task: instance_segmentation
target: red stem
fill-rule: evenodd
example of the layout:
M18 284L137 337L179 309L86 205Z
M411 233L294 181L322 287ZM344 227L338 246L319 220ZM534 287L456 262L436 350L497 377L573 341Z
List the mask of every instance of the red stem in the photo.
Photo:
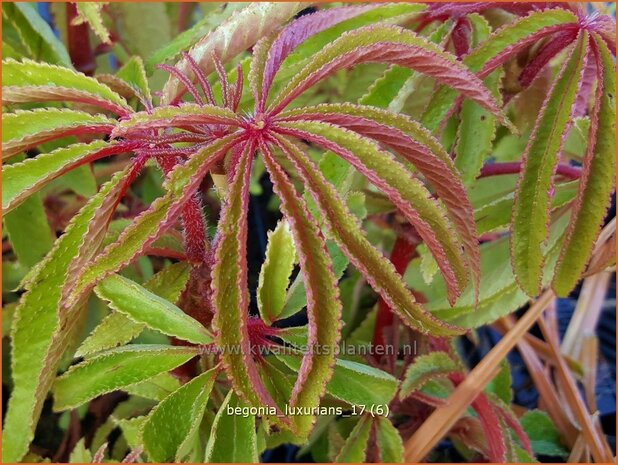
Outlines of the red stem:
M90 45L89 34L89 25L85 22L78 25L72 24L74 19L78 16L77 8L74 3L67 3L67 17L68 49L69 55L76 70L81 72L89 76L93 76L96 66L94 53Z
M403 237L399 236L396 240L391 253L390 260L399 274L403 275L409 263L416 251L416 247ZM374 346L384 346L384 329L393 324L393 314L388 304L381 297L379 301L379 307L374 332L373 342Z
M521 162L506 162L504 163L494 163L486 164L482 169L479 178L499 175L512 174L518 174L521 170ZM563 164L557 166L556 174L572 180L579 179L581 172L581 168Z

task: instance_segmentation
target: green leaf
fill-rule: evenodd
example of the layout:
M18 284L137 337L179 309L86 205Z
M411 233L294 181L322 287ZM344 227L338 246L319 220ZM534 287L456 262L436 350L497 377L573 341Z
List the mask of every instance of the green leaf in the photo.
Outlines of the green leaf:
M600 227L603 223L607 210L611 193L614 189L616 165L616 142L615 138L616 124L615 102L616 98L616 86L614 61L604 41L595 34L594 39L602 72L602 95L597 89L596 98L598 125L596 129L596 141L590 142L584 161L584 174L581 178L579 189L573 212L573 219L567 230L566 237L552 283L552 286L558 295L567 296L574 287L582 274L591 254Z
M268 233L268 243L265 260L260 271L257 295L258 308L262 318L267 324L271 324L278 319L284 307L289 280L296 260L295 248L291 231L288 222L284 220L278 223L274 231Z
M2 158L6 159L36 145L51 139L77 133L85 134L94 131L98 128L100 133L111 132L114 121L103 115L93 115L79 111L55 108L41 108L30 111L16 111L12 113L4 113L2 117Z
M103 19L101 15L101 10L104 4L101 2L76 2L75 4L77 9L78 15L72 22L73 25L78 25L87 22L95 34L99 37L102 42L111 44L110 34L103 22Z
M332 377L327 386L327 392L334 397L352 405L362 406L387 404L394 398L399 382L391 375L383 371L364 364L342 359L337 359ZM291 370L298 371L301 365L301 358L295 355L281 354L276 354L277 358L284 362Z
M496 119L491 113L470 101L464 101L461 106L455 153L455 165L461 174L461 179L466 186L470 185L476 180L485 160L493 148L493 142L496 132ZM469 15L474 31L475 40L482 43L487 38L491 29L486 20L478 15ZM500 88L503 74L499 68L483 80L486 85L498 102L501 102Z
M545 102L523 156L524 166L521 173L515 200L512 223L511 250L512 264L518 281L523 290L532 297L540 293L543 262L542 246L547 239L550 207L550 192L553 188L553 177L558 158L571 121L571 113L582 78L587 48L588 33L584 31L564 65Z
M190 28L180 33L160 48L153 52L146 60L146 68L150 74L157 64L163 63L178 56L181 52L187 50L199 40L207 35L213 29L226 20L236 11L246 6L241 3L232 3L213 5L215 11L209 11L198 21ZM210 7L210 4L201 4L202 9L205 6Z
M152 462L169 462L180 461L186 453L180 450L182 445L190 442L192 436L197 433L197 429L202 418L218 371L216 367L191 380L169 395L154 408L148 416L142 427L142 436L145 450Z
M92 463L92 455L90 451L85 447L85 438L81 438L75 445L69 457L69 463Z
M6 20L13 28L18 38L18 43L12 43L16 46L25 49L28 58L65 66L70 67L72 66L70 57L63 43L54 33L50 26L39 14L36 9L35 5L25 2L14 2L5 4L2 10L3 20ZM7 36L3 33L3 43Z
M58 411L74 408L100 395L142 382L159 374L173 369L198 355L198 349L190 347L174 347L163 345L132 345L108 351L72 367L55 381L53 389L54 395L54 409Z
M539 410L532 410L523 415L520 420L521 425L531 441L532 448L535 454L542 455L564 457L569 456L568 452L561 443L560 434L546 413Z
M48 183L57 178L74 167L86 162L91 159L104 149L112 150L113 145L101 140L85 144L76 144L63 148L58 149L46 154L42 154L19 163L7 165L3 170L2 205L4 212L10 211L20 204L30 195L38 191Z
M359 420L347 438L343 447L336 458L336 463L361 463L365 461L367 448L372 425L372 418L368 415L364 415Z
M446 376L451 373L460 369L457 363L451 356L444 352L438 351L418 356L406 371L404 380L403 380L399 396L402 401L404 399L414 392L422 388L428 381L442 376Z
M377 416L375 420L377 431L377 444L379 452L380 462L385 463L403 463L404 461L403 457L404 451L403 442L401 436L398 431L387 417Z
M21 264L31 267L40 261L52 248L55 237L49 225L43 203L40 195L37 194L30 197L18 207L4 216L4 226L7 233L14 252Z
M157 401L161 401L178 389L181 385L180 381L173 375L169 372L164 372L154 377L137 384L123 388L123 390L132 395L141 397L145 399L149 399Z
M9 402L4 425L3 461L14 463L19 461L27 451L28 444L32 439L45 397L55 376L60 359L74 330L80 305L75 305L59 317L58 313L62 288L69 265L83 242L83 237L96 210L106 196L121 179L120 173L100 189L99 193L90 200L71 221L65 232L56 242L53 249L41 263L31 272L29 290L22 297L14 317L11 336L12 350L12 359L11 363L14 386Z
M212 337L202 325L173 304L151 292L133 281L118 275L112 275L101 282L95 289L95 293L102 299L110 303L111 308L126 315L136 323L141 323L164 334L197 344L207 344L212 342Z
M71 69L25 59L20 62L12 59L3 60L2 69L3 100L5 104L12 103L34 102L44 100L73 100L88 102L99 105L121 114L126 114L132 111L125 99L95 79L76 72Z
M485 391L493 393L501 399L506 405L510 405L513 400L513 391L511 386L512 382L510 366L507 360L505 359L499 364L501 365L500 370L497 375L493 378L487 386Z
M248 407L231 390L220 407L218 411L211 429L210 435L205 454L205 462L210 463L255 463L259 461L257 449L257 443L254 414L242 414L242 409ZM240 409L241 413L237 413L235 409Z
M138 56L134 56L128 61L117 71L116 76L126 82L140 95L148 101L152 101L152 98L142 59Z

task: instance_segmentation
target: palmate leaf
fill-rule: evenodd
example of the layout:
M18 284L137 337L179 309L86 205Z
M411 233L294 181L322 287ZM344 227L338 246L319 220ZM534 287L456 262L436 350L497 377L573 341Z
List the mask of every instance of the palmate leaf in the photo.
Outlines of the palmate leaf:
M28 291L22 297L13 320L11 335L12 351L12 375L14 383L4 424L3 462L18 462L26 452L29 442L33 439L34 427L40 414L44 399L56 373L58 364L77 320L76 313L79 309L79 304L73 307L59 319L58 312L61 291L70 262L77 253L82 242L88 223L92 218L94 212L112 188L120 182L122 174L118 173L110 182L102 186L98 194L91 199L73 219L50 253L32 272Z
M149 208L137 217L135 221L120 234L118 241L109 245L91 262L83 269L79 270L79 276L70 290L70 295L66 302L70 303L90 289L103 279L117 271L128 264L176 222L183 205L193 194L199 186L200 182L213 165L219 161L234 145L240 142L236 134L232 134L215 141L202 149L191 157L185 164L177 165L164 183L165 195L155 200Z
M324 238L318 226L309 213L304 200L299 195L282 168L278 165L268 147L262 143L260 150L264 158L265 165L273 183L273 189L282 201L282 210L290 225L297 250L307 298L308 337L307 343L308 351L303 357L298 376L292 392L290 403L291 407L311 408L317 406L326 389L326 384L331 378L341 326L341 305L337 283ZM300 437L308 435L314 419L310 416L293 416Z
M189 316L173 304L142 287L137 283L119 275L112 275L101 282L95 289L95 293L102 299L110 303L111 308L126 315L136 323L141 323L166 335L197 344L207 344L212 342L212 336L200 323Z
M525 17L505 26L494 32L467 55L463 59L463 63L473 72L481 77L485 77L524 48L548 36L569 26L576 27L578 19L573 13L561 8L534 12ZM421 119L422 124L432 131L436 130L449 113L457 96L456 91L444 85L434 95Z
M248 329L247 261L246 254L248 226L247 222L250 170L255 148L254 144L243 146L241 155L235 170L218 229L220 234L215 253L215 261L212 271L213 302L215 309L213 325L217 333L217 345L222 350L221 357L224 367L237 393L253 405L276 406L274 401L259 378L258 368L253 357Z
M170 370L186 362L198 354L198 349L191 347L173 347L166 345L144 345L130 345L102 353L79 364L71 367L68 371L56 379L53 387L54 399L54 410L63 410L74 408L98 396L124 387L133 385Z
M581 275L587 262L607 210L609 196L614 188L616 163L615 159L616 149L615 133L616 125L615 102L616 88L614 62L606 45L596 34L592 34L592 48L597 62L599 77L595 99L595 107L591 118L590 139L583 163L583 170L573 211L573 220L569 226L552 283L552 286L558 295L566 296L573 288Z
M447 282L451 301L455 301L467 283L467 273L461 250L461 246L458 236L452 232L451 225L442 206L435 201L423 185L405 166L393 159L391 155L381 150L374 141L332 124L308 121L282 122L277 124L277 131L310 141L337 154L350 163L373 184L380 189L416 229L434 255Z
M473 211L466 192L451 158L438 141L418 123L407 116L367 106L344 104L328 104L288 111L280 115L280 119L314 119L339 125L375 140L395 151L401 157L415 166L428 181L445 205L464 243L469 260L471 272L474 278L474 285L478 287L480 261L480 254L473 219Z
M183 444L189 444L202 419L218 370L217 368L213 368L188 382L172 393L159 403L149 414L142 427L142 436L145 450L151 460L157 462L167 462L180 461L183 457Z
M581 80L587 51L588 33L583 31L568 59L564 64L556 81L545 101L530 138L523 156L523 167L517 188L512 221L511 252L513 266L517 279L523 290L531 296L537 295L540 291L543 262L542 245L547 240L551 193L553 186L553 177L562 147L572 120L572 112Z
M331 185L326 181L317 168L296 146L284 139L278 138L279 146L293 163L297 171L304 181L322 216L337 243L353 264L363 274L374 289L388 302L391 309L398 314L406 324L423 332L433 331L435 334L450 335L461 333L460 329L446 324L435 318L418 304L399 276L390 262L371 244L362 231L357 219L351 214L344 203Z
M234 12L234 14L191 48L189 54L197 63L206 75L214 71L215 67L212 58L214 54L224 63L255 44L260 38L269 34L292 17L307 5L299 2L291 2L289 3L253 3L242 9ZM184 85L173 74L168 80L163 90L162 99L163 104L175 102L185 91ZM181 59L176 66L179 70L195 79L191 68L187 59Z
M67 68L26 60L18 61L11 59L3 60L2 67L3 104L48 101L69 101L85 103L97 106L121 115L126 115L132 111L125 99L97 80Z
M47 154L42 154L19 163L7 165L3 170L2 205L5 212L11 211L30 195L40 190L48 183L74 168L83 164L130 150L135 145L123 143L109 143L102 140L97 140L90 143L76 144L57 149Z
M286 220L279 222L274 231L268 233L268 243L265 260L260 271L257 293L258 308L262 318L268 325L276 321L284 308L289 281L296 259L295 247L289 224Z
M13 113L4 113L2 119L2 158L5 159L47 141L71 135L94 134L110 134L115 121L108 118L103 115L92 115L84 112L65 109L48 108L50 109L37 109L30 111L17 111Z
M444 51L437 45L432 43L408 30L392 26L371 26L347 33L315 55L311 61L300 71L294 77L272 102L269 111L276 113L280 111L305 90L326 76L340 69L364 62L373 62L388 63L411 68L434 78L439 82L455 89L491 112L504 124L512 127L490 93L478 78L456 60L454 56Z

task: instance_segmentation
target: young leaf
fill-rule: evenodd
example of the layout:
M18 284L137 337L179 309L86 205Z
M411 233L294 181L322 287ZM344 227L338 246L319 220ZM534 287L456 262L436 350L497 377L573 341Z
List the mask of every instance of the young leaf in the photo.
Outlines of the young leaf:
M27 159L23 162L7 165L3 171L2 207L4 212L10 211L20 204L30 195L38 191L50 182L72 169L80 165L108 156L124 152L132 147L122 143L116 144L106 142L101 140L97 140L87 144L75 144Z
M150 460L156 462L170 462L181 460L181 445L187 442L196 432L205 410L218 371L216 367L191 380L169 395L150 412L142 427L142 435L145 451L148 455Z
M22 103L44 101L70 101L86 103L103 108L121 115L126 115L132 111L125 99L95 79L91 78L67 68L26 60L18 61L11 59L3 60L2 69L3 103Z
M268 325L277 320L284 306L290 277L296 260L296 256L292 233L288 221L279 221L274 231L268 233L268 246L266 252L266 258L260 272L257 293L258 308L262 318Z
M90 200L73 219L50 253L31 273L28 290L22 297L14 315L11 334L12 354L11 366L14 385L9 402L4 424L3 461L14 463L19 461L27 451L28 445L33 438L35 425L38 419L47 393L56 374L58 364L77 321L76 312L81 308L77 305L59 319L60 293L70 262L78 251L88 224L97 208L111 189L120 182L122 175L118 175L100 189L99 193Z
M2 120L2 157L5 159L45 142L55 139L72 135L99 134L109 134L113 127L114 121L102 115L91 115L84 112L65 109L51 108L47 109L42 108L29 111L17 111L13 113L4 113Z
M330 184L326 181L317 168L296 146L284 139L279 139L280 147L290 159L306 184L324 219L338 244L351 261L365 276L372 287L388 302L390 307L399 315L406 324L424 332L431 330L438 334L457 334L459 329L438 320L416 303L412 294L407 288L391 263L368 241L361 229L357 219L348 211L347 207Z
M78 25L87 22L95 34L100 38L102 42L111 44L110 35L103 22L103 19L101 15L101 10L103 6L103 3L97 2L77 2L76 5L78 16L73 20L72 25Z
M584 171L580 180L578 193L573 210L573 219L569 226L552 283L553 287L558 295L566 296L573 288L584 270L608 207L608 199L614 187L616 163L615 159L616 149L615 133L616 127L615 103L616 89L614 62L605 43L593 34L593 47L599 67L599 78L590 130L590 139L583 164Z
M414 392L420 389L429 381L437 377L446 376L460 368L456 362L447 353L438 351L418 356L406 371L399 395L400 399L404 399Z
M164 334L197 344L207 344L212 342L212 337L202 325L171 303L132 281L119 275L111 275L100 283L95 289L95 293L102 299L110 303L111 308L126 315L136 323L141 323Z
M205 463L258 463L257 441L255 427L255 417L250 414L244 415L234 411L247 406L231 390L218 411L212 426L205 456Z
M264 143L260 147L264 162L273 183L274 192L281 198L283 212L290 224L300 263L307 296L308 338L307 343L309 350L303 357L298 376L292 392L290 403L292 407L310 408L317 406L326 389L326 384L331 378L336 351L340 336L341 320L341 304L336 280L323 235L315 221L310 215L303 199L299 195L268 147ZM294 416L300 437L308 435L313 420L312 416Z
M543 262L542 245L547 240L551 193L553 189L553 177L559 155L572 120L572 110L581 80L587 51L588 33L584 31L561 71L545 102L523 156L524 167L521 173L516 195L512 223L511 250L514 272L523 290L531 296L537 295L540 291Z
M320 122L304 121L302 122L282 122L277 124L280 132L310 141L337 154L350 163L372 183L383 192L415 228L433 253L448 284L451 301L454 303L466 284L467 275L458 236L452 233L451 225L442 206L434 200L419 180L413 177L412 173L403 165L395 160L386 152L380 149L374 141L335 125Z
M233 15L192 47L189 54L207 76L215 70L213 59L213 54L225 63L256 43L261 37L266 36L288 20L305 7L303 3L296 2L284 3L253 3L239 11L235 11ZM177 101L186 90L176 76L171 75L164 88L161 100L162 104L168 104ZM188 60L182 59L175 65L180 71L195 79Z
M366 453L370 434L373 424L371 416L367 415L363 415L359 420L346 440L344 445L340 452L336 458L336 463L361 463L365 461Z
M100 395L129 386L136 384L181 365L197 355L199 350L189 347L172 347L165 345L130 345L103 353L72 367L55 381L53 389L54 395L54 409L58 411L74 408Z

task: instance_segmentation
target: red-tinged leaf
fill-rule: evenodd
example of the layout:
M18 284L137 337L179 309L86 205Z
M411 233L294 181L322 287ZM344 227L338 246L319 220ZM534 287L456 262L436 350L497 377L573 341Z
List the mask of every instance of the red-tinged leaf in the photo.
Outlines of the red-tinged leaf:
M90 200L72 220L62 236L56 241L50 253L32 270L27 291L22 297L13 317L11 336L12 349L11 354L12 377L14 384L9 402L3 429L3 462L8 463L18 463L27 451L47 393L55 376L58 365L78 321L80 305L75 306L61 318L58 311L61 301L61 291L70 262L77 253L89 223L95 211L109 192L122 179L119 173L100 189L99 193Z
M310 214L304 201L298 193L284 171L277 163L268 147L263 143L260 148L276 194L282 200L282 210L290 225L296 246L307 296L308 338L306 346L310 349L303 357L298 377L293 388L290 403L294 407L310 408L317 407L326 390L326 386L332 375L340 336L342 307L339 298L339 292L331 261L324 238L315 220ZM315 417L302 415L293 417L299 436L307 436Z
M138 255L147 248L170 227L176 222L184 205L198 188L203 178L210 170L233 146L243 141L237 134L232 134L213 142L191 156L187 162L176 166L164 183L165 194L154 201L150 207L136 218L134 222L121 233L117 242L110 244L80 272L79 278L75 280L74 286L68 299L70 303L93 287L104 278L116 272L128 264Z
M562 8L558 8L533 13L511 24L506 25L490 35L488 39L482 42L463 59L464 64L481 78L485 78L493 71L527 47L552 34L570 28L577 30L578 17L572 13ZM445 119L452 110L457 96L454 90L444 86L434 94L421 121L430 131L435 131Z
M214 71L215 67L212 58L214 54L224 63L254 45L260 38L268 35L278 27L286 22L307 5L299 2L280 3L258 2L249 5L241 10L236 11L226 20L192 47L189 54L202 70L207 75ZM176 102L186 91L185 87L176 76L171 75L164 88L161 103L166 104ZM181 72L186 74L193 80L197 80L187 59L183 58L175 65Z
M440 377L445 377L462 368L447 352L437 351L417 356L407 369L400 389L399 398L402 400L408 397L416 391L420 390L427 382Z
M76 144L58 149L46 154L42 154L19 163L11 164L3 168L3 178L2 195L3 211L10 211L33 193L38 191L50 182L76 167L105 157L129 151L135 147L135 143L110 143L99 140L88 144Z
M324 178L313 162L297 147L285 138L276 137L278 144L293 164L304 181L319 209L322 217L332 233L337 243L353 264L366 278L369 283L385 300L404 323L424 333L431 331L436 334L449 335L460 334L463 330L445 323L435 318L416 302L412 294L406 287L391 262L382 255L366 238L357 219L350 213L345 203L331 185Z
M553 58L562 50L572 43L577 37L577 30L573 29L556 34L544 45L522 71L519 77L519 81L523 88L528 87L533 81L538 74L549 62Z
M270 108L271 113L278 113L296 97L320 80L339 69L347 68L354 65L367 62L388 63L410 68L425 74L454 89L487 109L506 125L511 126L491 94L481 81L453 56L436 45L408 30L399 27L383 25L362 28L344 34L334 42L315 55L311 61L301 70L294 77L274 100Z
M240 126L240 121L234 112L226 108L219 107L212 105L199 105L191 103L185 103L178 106L169 106L159 107L150 112L143 112L135 113L128 118L120 121L114 129L112 133L112 137L124 137L131 136L132 132L140 135L139 131L154 129L161 129L173 127L181 127L195 125L221 124L225 125L236 126Z
M585 67L582 83L575 103L574 116L576 118L582 118L588 114L590 97L593 93L596 80L597 78L598 72L595 53L587 54L587 61Z
M522 289L532 297L540 292L543 264L543 254L542 247L548 236L549 215L553 188L553 177L561 150L572 121L572 112L582 76L587 52L588 33L584 31L562 68L544 103L523 156L523 167L516 192L512 221L511 252L513 270Z
M306 121L282 122L277 124L276 131L310 141L340 156L351 164L384 194L416 229L434 255L447 283L451 302L455 302L467 283L467 273L462 254L462 248L457 235L453 233L450 223L442 206L434 200L420 181L402 164L393 159L391 155L381 150L374 141L332 124Z
M136 179L139 173L148 159L146 156L136 156L130 166L126 171L121 174L121 181L112 187L106 196L94 211L92 219L87 223L87 231L85 235L89 240L85 241L80 245L79 250L69 267L67 273L67 280L62 295L62 301L67 300L69 294L76 280L98 251L108 231L108 228L116 208L133 181Z
M215 263L212 270L213 303L215 310L213 325L217 333L216 338L217 345L221 348L221 360L237 394L254 406L264 405L269 406L277 406L260 378L252 350L248 327L248 312L247 261L246 253L248 226L249 179L255 146L252 142L244 147L241 156L235 168L227 197L218 226L218 237L215 252Z
M518 418L514 415L509 406L499 399L491 397L494 409L503 422L510 428L511 428L516 435L521 445L527 453L532 456L534 454L530 440L523 428Z
M17 111L13 113L4 113L2 120L2 158L5 159L45 142L71 135L94 134L109 134L113 127L114 121L102 115L93 115L83 112L64 109L36 109L32 111Z
M347 20L376 7L376 5L362 5L360 6L348 6L332 8L305 15L294 21L282 30L273 42L269 50L268 55L264 64L261 90L256 101L260 109L264 108L268 94L276 73L287 56L301 43L310 37L343 21Z
M452 17L456 18L474 13L480 13L490 9L498 8L519 15L524 15L532 11L540 10L557 7L564 8L568 8L568 4L556 2L472 2L452 3L432 3L421 17L424 21L428 23L432 21Z
M588 147L583 162L583 170L579 185L577 197L573 207L572 220L568 228L552 283L558 295L566 296L576 284L584 270L603 222L609 203L609 197L614 188L616 163L615 157L616 149L615 133L616 129L615 99L616 87L614 63L606 44L594 33L591 43L596 58L599 76L595 98L595 106L591 118Z
M2 95L3 103L22 103L48 101L68 101L85 103L97 106L121 115L126 115L133 112L125 99L97 80L67 68L27 60L17 61L10 58L2 62L2 82L3 90Z
M451 158L441 145L421 124L402 114L398 114L373 107L347 104L329 104L289 111L280 115L281 119L314 119L335 124L375 140L392 149L403 158L413 164L429 182L445 205L464 243L474 281L474 285L478 288L480 276L480 254L472 208L465 189L459 178L458 173Z
M505 435L507 432L503 430L502 426L496 412L484 393L480 393L476 399L472 403L472 407L476 412L483 428L487 444L488 456L489 461L495 463L501 463L505 462L507 449L506 451Z

